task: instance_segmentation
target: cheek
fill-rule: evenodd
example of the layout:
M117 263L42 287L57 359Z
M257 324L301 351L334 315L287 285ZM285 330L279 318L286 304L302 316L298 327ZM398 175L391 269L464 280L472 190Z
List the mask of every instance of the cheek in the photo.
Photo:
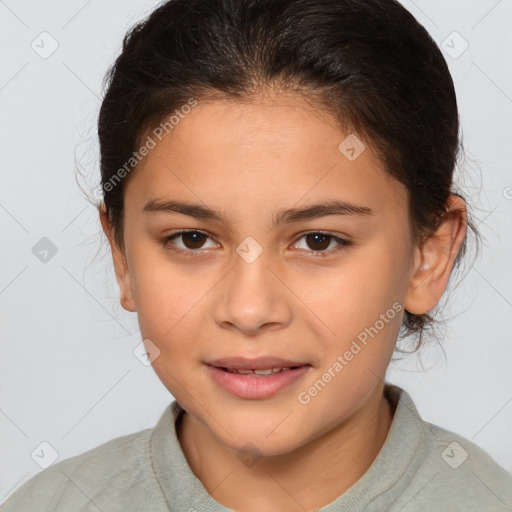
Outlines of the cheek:
M154 339L156 343L160 343L180 330L182 322L197 301L197 296L199 292L192 281L179 272L175 266L171 265L163 259L150 258L142 252L134 256L131 276L132 286L140 329L144 338Z
M397 254L390 254L385 247L372 244L373 247L368 246L348 256L346 262L338 268L334 269L322 281L322 286L316 286L315 279L307 278L301 289L307 289L308 300L321 304L324 311L328 311L331 319L338 322L344 322L348 319L355 321L367 322L387 310L395 301L400 299L405 285L404 273L402 269L401 256Z
M330 327L329 335L324 338L324 351L326 355L322 365L328 367L336 361L337 356L346 354L346 359L350 359L350 372L362 373L369 365L377 369L387 364L387 360L392 354L401 323L404 282L403 273L398 270L401 264L400 255L393 255L384 248L373 247L360 251L345 268L332 273L321 291L313 286L314 280L307 281L303 288L307 290L308 303L315 304L312 309L320 312L319 316Z
M179 390L180 382L188 382L188 378L201 364L201 341L204 337L207 302L204 297L208 290L205 283L192 276L185 275L167 262L156 264L138 266L133 285L137 308L138 322L142 338L151 340L159 349L159 355L152 363L154 371L175 397Z

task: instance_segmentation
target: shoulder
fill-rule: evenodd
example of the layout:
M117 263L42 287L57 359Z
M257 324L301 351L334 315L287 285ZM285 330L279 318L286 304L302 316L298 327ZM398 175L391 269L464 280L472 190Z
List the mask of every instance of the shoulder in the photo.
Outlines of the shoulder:
M377 468L379 474L373 474L372 478L381 480L381 492L375 497L369 510L412 511L475 512L512 512L512 474L499 465L490 455L473 442L456 433L426 421L421 417L411 396L403 389L393 385L387 385L386 392L388 399L395 409L395 414L391 429L380 455L382 459ZM387 478L379 475L388 474Z
M429 447L428 453L423 454L423 460L413 478L417 493L414 499L420 510L464 511L465 512L486 510L487 512L512 511L512 474L499 465L488 453L471 441L460 435L428 422L424 422L424 433L429 442L424 445Z
M139 432L114 439L81 454L64 460L49 467L36 475L18 489L0 508L1 512L10 512L28 510L32 512L53 511L126 510L126 503L138 510L142 510L151 502L157 500L160 495L160 490L152 469L151 458L151 434L153 429L147 429Z

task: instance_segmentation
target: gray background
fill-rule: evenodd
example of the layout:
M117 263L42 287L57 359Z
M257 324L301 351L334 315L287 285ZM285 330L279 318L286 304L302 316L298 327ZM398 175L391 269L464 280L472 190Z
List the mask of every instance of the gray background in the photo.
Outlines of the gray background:
M158 3L144 0L70 1L0 0L0 111L0 221L2 246L0 272L0 502L57 457L61 461L113 438L153 426L172 398L149 367L144 366L132 353L140 342L136 315L125 312L118 304L118 290L94 205L89 204L74 179L77 164L84 178L79 183L92 192L98 182L98 152L95 131L103 75L120 50L122 35ZM443 350L434 344L390 367L388 380L408 389L425 420L456 432L478 444L507 469L512 472L512 350L510 320L512 313L512 174L509 166L512 161L512 80L511 57L512 0L417 0L403 2L442 47L456 84L467 155L459 180L474 209L475 220L487 241L479 257L460 285L451 290L445 316L451 319L442 335Z

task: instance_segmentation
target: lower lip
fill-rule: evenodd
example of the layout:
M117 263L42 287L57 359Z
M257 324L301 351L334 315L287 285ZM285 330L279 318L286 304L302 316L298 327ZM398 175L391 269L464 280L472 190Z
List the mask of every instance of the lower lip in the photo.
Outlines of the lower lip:
M257 376L253 374L241 374L231 373L222 369L208 365L208 368L214 380L226 391L238 397L246 399L260 399L269 398L299 379L312 367L307 365L273 374L268 376Z

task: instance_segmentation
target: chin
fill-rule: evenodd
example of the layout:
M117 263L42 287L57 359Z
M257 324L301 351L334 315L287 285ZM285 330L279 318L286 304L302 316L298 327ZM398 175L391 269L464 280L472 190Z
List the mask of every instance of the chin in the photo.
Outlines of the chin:
M231 450L239 455L264 456L276 456L289 453L300 447L303 443L286 433L268 435L268 429L249 429L241 428L240 430L236 429L236 425L232 424L233 428L229 431L234 435L231 436L223 430L216 429L212 432L219 440L223 444Z

